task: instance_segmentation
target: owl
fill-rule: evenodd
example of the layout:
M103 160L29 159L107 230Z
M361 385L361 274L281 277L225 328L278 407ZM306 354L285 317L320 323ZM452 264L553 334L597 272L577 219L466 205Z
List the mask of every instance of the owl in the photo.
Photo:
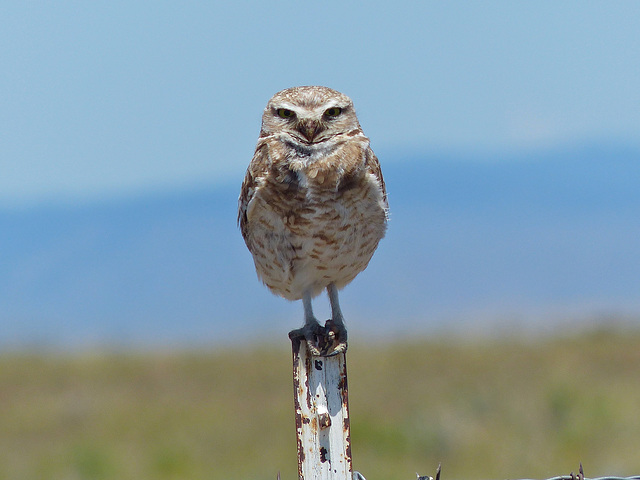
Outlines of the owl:
M347 351L347 333L338 300L338 292L366 268L387 228L388 206L386 190L379 162L360 126L351 99L338 91L323 86L301 86L280 91L270 99L263 113L261 129L254 155L248 167L242 186L238 204L238 223L245 242L252 255L258 276L273 293L289 300L302 300L304 311L304 326L289 333L291 340L305 340L311 354L327 356ZM326 289L332 314L323 327L313 315L312 299Z

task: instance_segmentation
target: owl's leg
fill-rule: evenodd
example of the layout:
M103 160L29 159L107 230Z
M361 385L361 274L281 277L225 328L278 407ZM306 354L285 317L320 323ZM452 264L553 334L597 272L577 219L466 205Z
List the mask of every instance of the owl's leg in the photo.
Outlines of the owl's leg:
M327 340L326 329L320 325L313 313L312 308L311 294L306 291L302 298L304 310L305 322L303 328L292 330L289 334L290 340L305 340L309 350L312 355L319 356L325 354L327 349Z
M334 355L343 352L347 350L347 331L344 323L344 319L339 305L338 294L338 290L335 285L336 284L331 283L327 286L327 290L332 312L332 318L327 322L325 326L328 330L329 335L335 344L334 348L330 355Z

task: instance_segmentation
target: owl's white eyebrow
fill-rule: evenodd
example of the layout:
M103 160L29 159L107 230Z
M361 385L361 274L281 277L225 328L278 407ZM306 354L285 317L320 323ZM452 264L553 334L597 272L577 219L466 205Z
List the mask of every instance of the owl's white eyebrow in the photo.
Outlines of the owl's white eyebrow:
M340 108L343 112L349 109L351 105L347 104L333 103L331 104L327 104L323 107L326 109L335 108Z
M278 104L274 104L273 107L274 110L285 109L293 111L295 111L295 106L291 104L285 103L282 103Z

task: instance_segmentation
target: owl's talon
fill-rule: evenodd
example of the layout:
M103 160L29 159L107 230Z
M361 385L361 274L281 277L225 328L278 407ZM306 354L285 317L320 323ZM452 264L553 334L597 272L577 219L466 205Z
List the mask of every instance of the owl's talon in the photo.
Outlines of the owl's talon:
M332 356L347 351L347 331L342 321L335 321L331 319L325 323L325 328L328 332L328 335L331 339L331 343L333 346L332 352L324 356Z
M315 356L322 356L321 346L324 342L326 333L325 328L316 322L306 324L302 327L289 332L289 339L298 341L305 340L310 353Z

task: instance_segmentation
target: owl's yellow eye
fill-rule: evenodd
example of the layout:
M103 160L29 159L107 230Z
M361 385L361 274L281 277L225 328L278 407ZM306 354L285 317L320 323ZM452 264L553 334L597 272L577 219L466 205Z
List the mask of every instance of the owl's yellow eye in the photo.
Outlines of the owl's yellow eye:
M341 108L337 107L331 107L324 112L325 116L332 117L336 117L341 114L342 110Z
M289 118L294 116L295 115L293 111L287 109L281 108L277 110L278 115L282 118Z

